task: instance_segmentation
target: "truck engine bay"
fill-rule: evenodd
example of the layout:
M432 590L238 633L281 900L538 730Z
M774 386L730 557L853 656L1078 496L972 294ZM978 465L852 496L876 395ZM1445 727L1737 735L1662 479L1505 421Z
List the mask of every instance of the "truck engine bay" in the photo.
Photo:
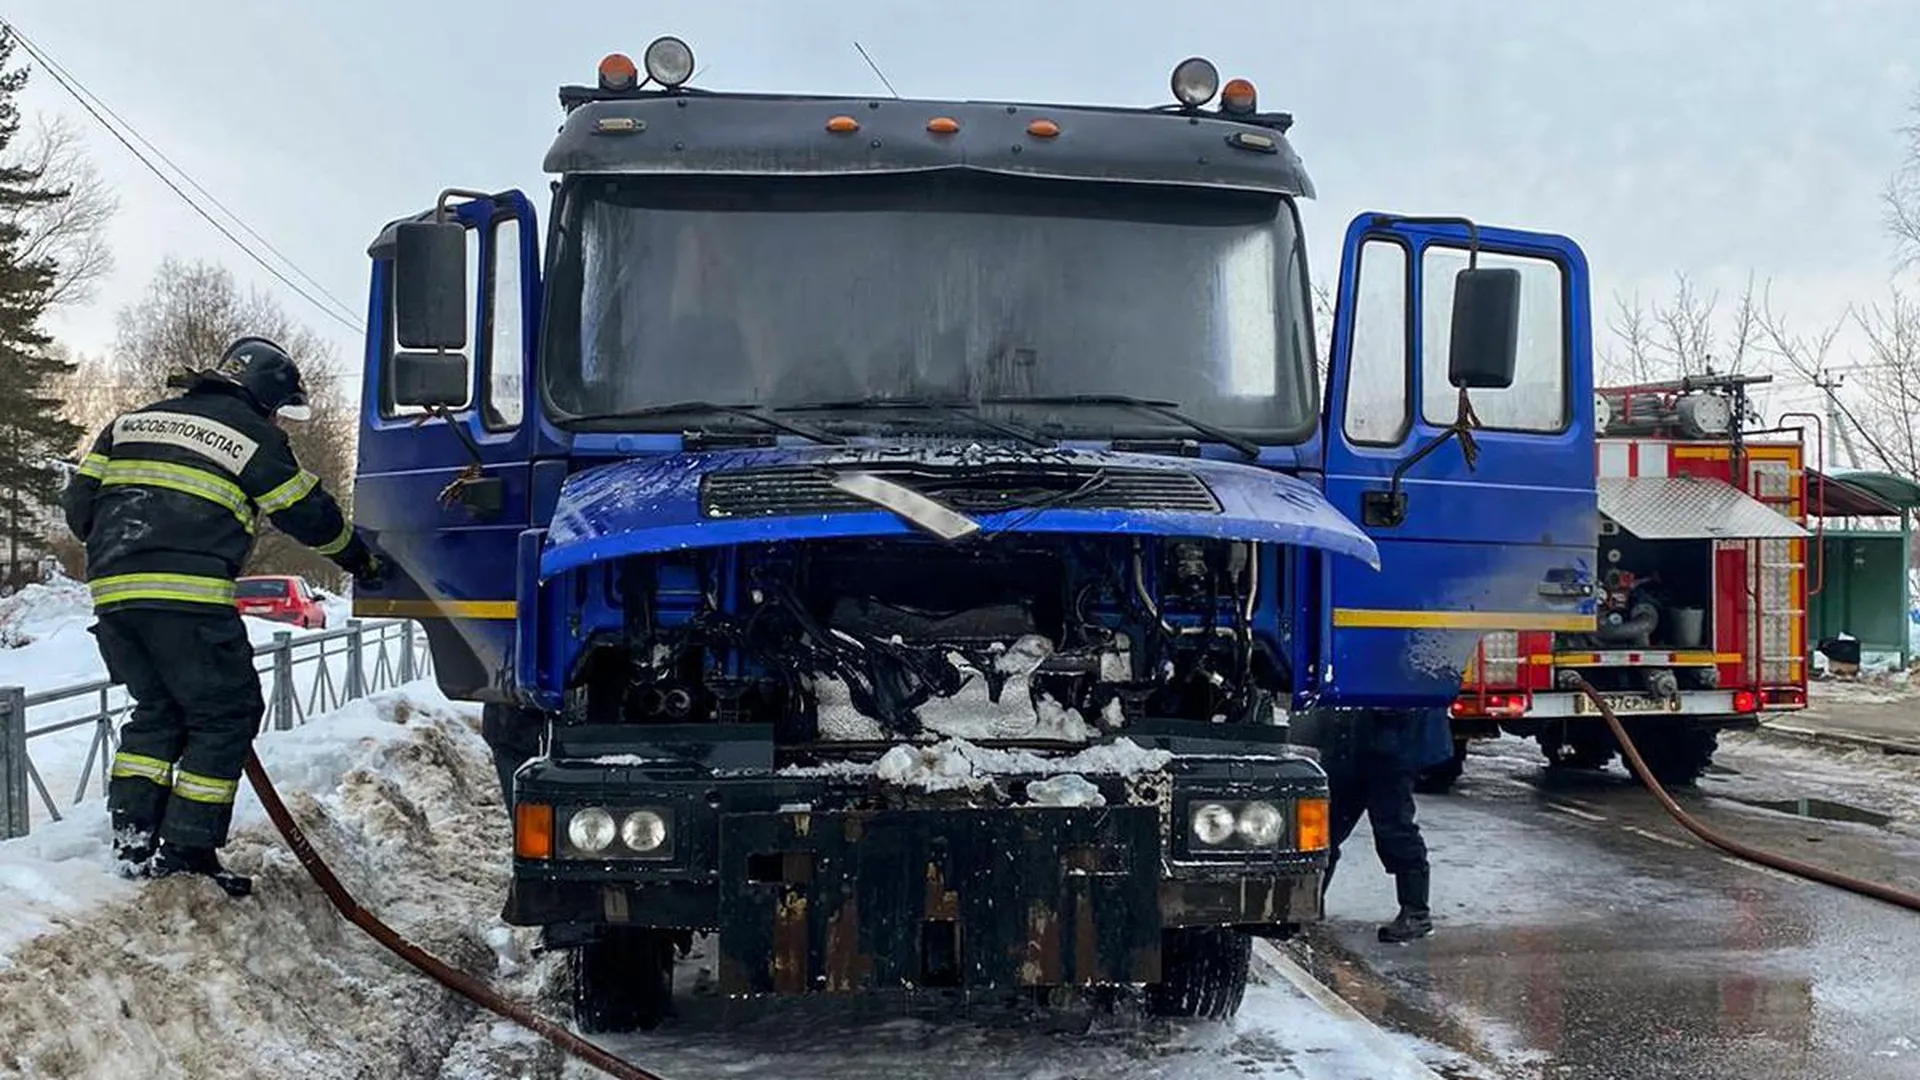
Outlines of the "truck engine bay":
M916 538L859 538L730 547L634 557L601 569L601 592L584 607L619 625L594 632L571 681L566 718L588 724L770 723L782 746L873 744L946 737L991 742L1082 745L1144 719L1274 724L1276 696L1287 692L1285 641L1254 627L1288 624L1262 608L1286 609L1274 596L1283 554L1273 546L1201 539L1070 535L1004 535L949 544Z

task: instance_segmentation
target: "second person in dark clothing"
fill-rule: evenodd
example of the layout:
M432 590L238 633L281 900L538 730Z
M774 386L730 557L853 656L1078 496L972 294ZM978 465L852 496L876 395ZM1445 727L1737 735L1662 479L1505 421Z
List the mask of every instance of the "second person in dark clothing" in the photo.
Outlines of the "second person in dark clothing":
M203 873L237 896L251 890L249 881L222 868L215 851L226 843L240 776L265 709L250 642L234 604L234 581L252 548L259 518L328 557L363 583L377 581L381 564L313 473L300 468L286 435L273 422L275 414L304 419L308 407L298 368L280 347L262 338L242 338L229 346L216 370L188 375L181 395L123 414L100 433L62 496L67 525L86 546L86 576L98 621L92 628L111 678L124 684L135 703L112 762L108 795L116 855L129 873Z
M1330 846L1326 884L1330 884L1343 845L1364 815L1370 820L1376 856L1395 882L1399 913L1377 933L1382 942L1404 943L1433 933L1430 905L1430 866L1427 848L1415 818L1413 783L1417 772L1452 756L1452 741L1446 709L1423 710L1357 710L1323 714L1314 719L1307 741L1319 749L1330 787Z

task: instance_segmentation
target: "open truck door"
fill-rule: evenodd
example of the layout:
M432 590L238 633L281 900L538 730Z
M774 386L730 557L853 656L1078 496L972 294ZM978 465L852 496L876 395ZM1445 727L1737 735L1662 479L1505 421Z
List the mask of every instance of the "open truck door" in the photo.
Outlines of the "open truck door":
M500 691L486 672L501 671L515 636L517 547L531 520L534 457L542 440L529 362L537 339L540 269L535 210L519 191L497 193L447 192L436 209L386 226L369 251L374 264L354 506L356 524L373 531L396 571L380 591L355 589L354 614L364 616L418 619L427 633L441 689L458 698L489 699Z
M1310 698L1334 706L1429 707L1449 704L1459 691L1464 666L1484 633L1508 630L1584 631L1593 628L1596 511L1590 307L1587 266L1580 248L1564 237L1475 226L1465 221L1366 213L1353 220L1346 236L1331 346L1325 438L1325 490L1332 504L1361 525L1380 547L1378 572L1351 560L1324 560L1330 602L1322 626Z

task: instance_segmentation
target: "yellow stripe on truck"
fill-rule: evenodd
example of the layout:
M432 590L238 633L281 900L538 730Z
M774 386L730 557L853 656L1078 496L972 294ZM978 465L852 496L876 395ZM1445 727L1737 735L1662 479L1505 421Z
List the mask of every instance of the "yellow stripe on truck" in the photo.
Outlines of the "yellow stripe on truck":
M1596 616L1517 612L1408 610L1354 608L1335 608L1332 613L1332 625L1337 629L1443 629L1447 630L1580 632L1593 630L1596 625Z
M513 620L517 613L517 602L512 600L465 600L387 599L371 597L356 597L353 604L353 615L363 617L415 618L456 618L486 620Z

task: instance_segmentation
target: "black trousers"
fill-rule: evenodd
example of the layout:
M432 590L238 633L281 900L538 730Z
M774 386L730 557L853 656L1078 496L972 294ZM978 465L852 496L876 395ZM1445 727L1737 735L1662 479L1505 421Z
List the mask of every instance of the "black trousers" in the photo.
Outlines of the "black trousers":
M1375 722L1394 722L1395 716L1381 717L1369 710L1314 712L1295 719L1298 740L1319 750L1330 788L1330 820L1329 879L1339 858L1340 847L1350 836L1363 815L1370 819L1377 857L1388 874L1396 875L1429 870L1428 852L1415 818L1413 791L1415 771L1404 764L1402 756L1378 749Z
M1383 868L1393 876L1429 870L1428 851L1415 819L1414 772L1393 759L1363 753L1345 759L1341 764L1353 763L1337 778L1329 767L1331 841L1329 855L1329 874L1338 860L1340 847L1350 836L1363 814L1370 820L1376 854Z
M134 701L130 719L123 725L109 780L108 803L114 829L157 834L162 841L183 847L218 848L226 843L243 767L265 711L251 644L239 616L232 608L209 608L205 613L168 609L108 609L92 628L111 678L125 685Z

